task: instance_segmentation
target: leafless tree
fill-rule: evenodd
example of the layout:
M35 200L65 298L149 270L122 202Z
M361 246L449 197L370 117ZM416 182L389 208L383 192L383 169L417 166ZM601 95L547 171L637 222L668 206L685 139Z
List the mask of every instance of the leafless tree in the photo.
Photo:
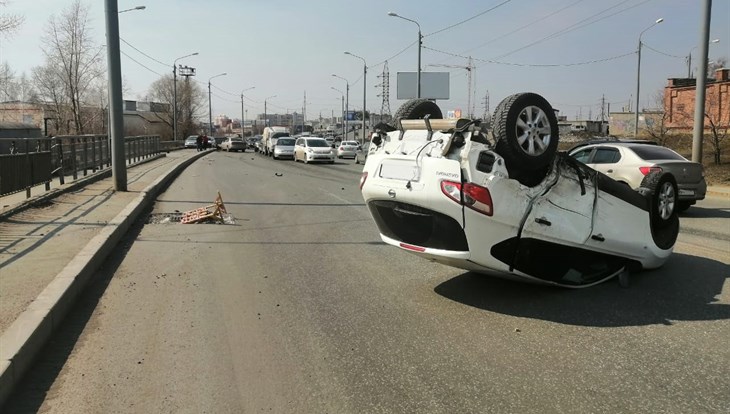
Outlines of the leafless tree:
M186 78L186 79L177 83L177 110L178 128L182 136L187 136L197 131L195 119L204 115L204 110L207 104L207 96L202 87ZM167 111L161 113L155 112L156 116L170 127L172 133L173 127L174 88L172 75L165 75L153 83L149 89L149 98L156 102L166 104Z
M21 26L24 21L24 16L15 14L0 13L0 36L8 36L10 35ZM0 7L7 7L10 1L4 0L0 0Z
M646 130L649 135L662 146L666 146L668 138L668 131L669 115L664 108L664 91L662 88L653 95L653 102L656 108L659 108L656 113L649 114L645 114L646 122Z
M63 103L70 106L70 119L73 123L77 133L83 134L85 125L82 108L95 82L103 73L101 66L101 48L94 43L89 22L89 8L79 0L75 0L59 17L52 16L49 20L45 33L42 39L42 50L46 58L46 69L42 71L44 76L36 77L36 81L42 81L59 83L63 86L59 90L63 92ZM45 92L58 87L51 85L36 85Z
M716 70L721 69L727 67L728 61L726 57L721 57L714 61L709 61L707 68L707 78L715 78Z
M730 119L724 118L720 108L720 102L718 97L710 96L706 103L705 113L706 125L710 130L710 134L704 137L706 141L708 141L713 150L713 159L715 164L717 165L721 164L722 149L722 145L729 135L730 129Z

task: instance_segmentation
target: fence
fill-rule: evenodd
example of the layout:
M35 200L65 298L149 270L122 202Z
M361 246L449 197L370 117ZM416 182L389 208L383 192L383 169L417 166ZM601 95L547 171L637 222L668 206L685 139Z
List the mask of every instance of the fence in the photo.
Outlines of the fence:
M59 136L51 138L0 138L0 148L8 148L9 154L0 154L0 196L26 190L26 196L30 198L30 188L43 183L48 191L53 177L57 176L60 184L65 184L67 177L74 180L103 169L111 167L111 148L109 140L106 135L84 135L82 136ZM160 136L136 136L134 137L125 137L124 148L126 164L132 164L160 153Z

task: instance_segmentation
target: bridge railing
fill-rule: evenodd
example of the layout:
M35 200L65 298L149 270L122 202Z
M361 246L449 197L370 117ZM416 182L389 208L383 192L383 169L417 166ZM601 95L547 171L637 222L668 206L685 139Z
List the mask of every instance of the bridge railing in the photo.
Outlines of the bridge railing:
M79 136L64 136L32 138L0 138L0 196L25 190L28 198L32 187L44 183L46 191L50 190L51 181L56 177L61 185L68 180L73 180L111 167L111 145L106 135L83 135ZM160 153L162 149L159 136L153 135L125 137L124 143L125 161L128 166Z

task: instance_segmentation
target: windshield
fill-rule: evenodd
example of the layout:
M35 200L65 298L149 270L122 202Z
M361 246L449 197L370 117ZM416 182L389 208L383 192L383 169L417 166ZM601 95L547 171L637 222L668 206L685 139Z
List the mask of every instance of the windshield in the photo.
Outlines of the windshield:
M294 139L286 138L285 138L278 139L277 144L277 145L284 146L293 146L294 144Z
M329 147L329 145L325 140L319 139L309 139L311 140L307 140L307 146L312 147Z
M280 132L272 134L271 138L287 137L291 135L287 132Z

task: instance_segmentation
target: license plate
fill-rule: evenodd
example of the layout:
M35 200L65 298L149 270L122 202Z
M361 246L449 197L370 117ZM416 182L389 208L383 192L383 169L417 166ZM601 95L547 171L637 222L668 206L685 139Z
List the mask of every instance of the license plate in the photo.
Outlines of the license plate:
M384 160L380 169L380 176L381 178L411 181L418 181L420 177L420 170L414 161L388 160Z

